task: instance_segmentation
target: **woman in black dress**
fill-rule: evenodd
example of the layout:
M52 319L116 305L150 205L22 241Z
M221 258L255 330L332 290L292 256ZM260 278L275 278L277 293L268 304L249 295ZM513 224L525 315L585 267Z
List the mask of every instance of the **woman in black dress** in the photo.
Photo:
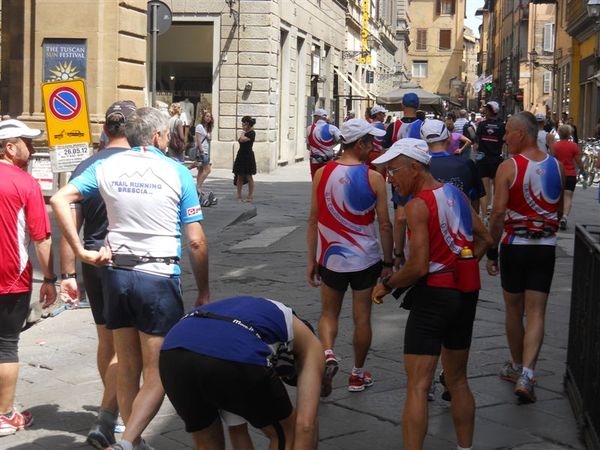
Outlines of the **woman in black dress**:
M236 156L233 168L234 180L237 190L237 197L239 201L253 202L254 182L253 177L256 173L256 163L254 153L252 148L255 138L255 131L253 130L256 120L249 116L242 117L242 131L238 139L240 147ZM248 185L248 196L244 201L242 198L242 187L247 183Z

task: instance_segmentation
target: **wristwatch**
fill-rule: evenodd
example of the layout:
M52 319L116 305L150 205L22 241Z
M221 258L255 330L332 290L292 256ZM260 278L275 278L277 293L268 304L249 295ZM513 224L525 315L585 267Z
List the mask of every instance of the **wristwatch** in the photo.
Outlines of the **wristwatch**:
M382 285L388 290L393 290L393 287L389 285L389 281L392 275L388 275L388 276L382 278L381 281Z
M55 274L52 278L48 278L44 277L43 279L43 283L54 284L56 283L58 278L57 277Z
M62 273L61 276L61 280L65 280L73 278L77 279L77 273L75 272L71 273Z

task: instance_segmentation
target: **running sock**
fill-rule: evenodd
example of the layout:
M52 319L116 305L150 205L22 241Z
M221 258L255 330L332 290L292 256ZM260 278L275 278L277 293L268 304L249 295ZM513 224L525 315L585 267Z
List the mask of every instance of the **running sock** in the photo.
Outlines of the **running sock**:
M117 442L122 448L124 450L134 450L133 444L130 442L125 440L121 440Z
M457 445L457 450L472 450L472 447L464 448L466 447L461 447Z
M533 370L529 368L525 367L523 367L522 370L522 374L527 376L530 380L533 379Z
M512 364L512 368L517 371L522 371L523 367L523 365L521 364L515 364L514 362L510 363Z
M100 408L97 418L97 422L101 423L112 429L117 421L118 415L118 411L114 412L108 409Z
M12 419L15 413L15 411L13 408L11 411L5 414L0 414L0 415L5 417L10 420Z
M329 356L335 356L333 350L331 349L326 349L324 352L326 357Z
M361 367L362 368L353 367L352 371L352 375L359 376L357 377L362 378L363 376L363 368Z

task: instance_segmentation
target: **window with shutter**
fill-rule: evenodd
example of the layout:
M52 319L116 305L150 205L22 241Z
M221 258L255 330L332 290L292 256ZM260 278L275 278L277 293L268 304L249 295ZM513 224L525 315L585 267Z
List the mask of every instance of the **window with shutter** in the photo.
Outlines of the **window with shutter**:
M550 53L554 52L554 25L555 24L551 23L544 24L543 45L543 51L546 52L550 52Z
M545 71L543 75L543 93L548 95L551 91L552 79L552 73L548 71Z
M439 39L439 49L442 50L450 50L451 48L451 30L440 30Z
M451 15L455 14L455 0L436 0L436 13L439 15Z
M427 77L427 73L428 65L427 61L414 61L412 64L412 77L415 78L425 78Z
M427 29L417 29L417 37L416 50L419 51L426 51L427 49Z

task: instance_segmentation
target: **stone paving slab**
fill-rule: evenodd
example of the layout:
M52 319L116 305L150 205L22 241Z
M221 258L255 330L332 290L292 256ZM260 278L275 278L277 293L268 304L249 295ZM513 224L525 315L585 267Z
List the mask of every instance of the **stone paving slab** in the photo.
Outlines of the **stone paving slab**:
M475 438L475 449L547 450L582 449L574 419L563 389L568 329L571 283L573 223L598 223L597 189L577 190L568 232L560 232L555 277L548 305L546 338L538 366L538 403L520 406L512 392L511 385L498 379L497 372L508 355L504 330L504 309L499 280L483 274L469 370L470 382L477 402ZM246 293L279 299L289 304L303 316L316 323L320 310L319 290L308 287L306 280L306 223L309 205L310 186L307 163L278 170L275 174L257 176L255 202L251 204L236 202L230 171L214 170L206 184L219 198L218 206L205 209L204 228L209 241L211 292L214 298ZM23 333L20 352L22 364L17 393L17 406L34 411L36 423L30 430L0 439L0 450L90 449L84 442L87 431L95 416L102 389L95 367L95 330L89 309L67 311L38 323ZM403 333L407 315L392 298L373 308L373 344L367 363L375 378L375 386L362 393L349 393L346 388L348 374L352 366L351 298L348 294L342 310L336 352L342 358L340 374L335 378L333 394L323 401L320 410L320 450L402 449L401 417L406 385L402 351ZM157 450L180 450L192 448L192 440L166 399L144 436ZM430 404L430 421L424 448L439 450L455 448L449 404L439 398ZM232 246L258 235L269 227L299 227L271 245L233 251ZM186 259L182 267L185 305L191 305L195 298L195 285ZM267 440L257 430L250 430L257 449L267 448ZM42 281L38 271L35 280Z

